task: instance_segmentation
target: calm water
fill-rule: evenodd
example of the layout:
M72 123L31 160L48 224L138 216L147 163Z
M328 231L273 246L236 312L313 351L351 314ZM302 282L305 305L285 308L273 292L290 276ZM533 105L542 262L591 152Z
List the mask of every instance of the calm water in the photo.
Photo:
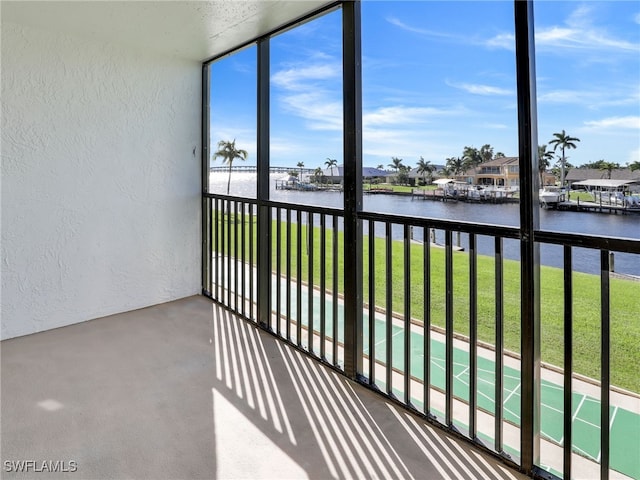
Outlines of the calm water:
M368 211L443 219L511 226L517 226L519 222L519 208L517 204L492 205L494 204L450 203L416 200L407 197L384 195L364 195L364 208ZM541 209L540 226L546 230L630 238L635 239L640 238L640 215L617 215L590 213L566 212ZM282 174L272 174L271 199L298 205L312 205L341 208L343 204L343 195L339 192L307 192L275 190L275 181L287 177ZM255 198L256 173L246 173L234 172L232 176L230 194L244 197ZM574 270L590 273L599 273L599 252L586 249L574 248ZM615 272L640 276L640 255L615 253ZM541 245L541 260L542 264L560 267L563 262L562 247L551 245ZM210 178L210 192L215 193L226 193L227 173L211 173ZM504 257L519 260L519 243L513 240L504 240ZM478 237L478 251L483 254L493 254L494 248L493 239L489 237ZM444 234L439 230L436 234L436 242L444 243ZM422 240L422 229L416 229L413 236L417 240ZM402 238L402 228L396 228L393 233L395 237ZM467 235L461 235L461 245L466 249ZM382 224L376 234L385 235Z

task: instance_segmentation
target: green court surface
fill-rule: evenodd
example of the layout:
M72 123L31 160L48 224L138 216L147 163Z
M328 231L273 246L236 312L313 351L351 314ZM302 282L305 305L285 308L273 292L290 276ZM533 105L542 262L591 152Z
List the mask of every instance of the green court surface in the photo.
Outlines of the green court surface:
M640 415L616 406L610 406L610 467L633 478L640 478ZM573 451L596 462L600 460L600 401L575 391L572 393ZM541 386L541 435L559 445L563 445L563 387L542 379ZM479 355L477 361L477 406L490 413L495 411L495 362ZM505 366L503 370L503 418L517 426L520 421L520 374L518 370ZM456 398L468 403L470 378L469 363L469 352L454 346L453 361L453 391ZM431 356L430 367L430 384L444 392L446 379L445 362L445 343L432 337L430 341ZM410 360L411 376L423 380L423 335L413 330L410 339ZM392 325L392 360L394 368L404 371L404 327ZM375 355L377 362L386 362L385 321L376 317L375 336ZM364 352L368 355L368 315L364 314Z

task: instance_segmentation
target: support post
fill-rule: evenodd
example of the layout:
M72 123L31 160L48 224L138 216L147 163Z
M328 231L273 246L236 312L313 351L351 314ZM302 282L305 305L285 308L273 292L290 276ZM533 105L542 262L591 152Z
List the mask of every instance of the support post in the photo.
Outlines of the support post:
M362 371L363 353L363 334L362 281L363 267L362 224L357 214L362 210L362 97L361 70L361 2L357 0L342 3L343 55L343 108L344 200L344 251L345 355L345 374L354 380Z
M257 43L258 67L257 92L257 188L258 212L257 239L257 281L258 291L257 302L258 306L257 315L258 323L265 329L271 329L271 290L272 284L271 261L271 209L268 204L270 188L269 181L270 164L269 149L269 128L270 110L269 91L270 71L269 38L263 38Z
M540 258L539 245L535 243L534 234L539 227L537 128L535 61L533 4L531 0L514 0L518 118L520 186L521 184L520 207L521 296L521 378L522 382L520 444L521 450L521 468L527 475L531 475L540 459L540 282Z
M210 125L209 119L210 113L209 93L210 83L210 68L208 64L202 65L201 90L201 103L202 107L201 114L201 183L202 195L201 218L202 231L201 272L202 294L206 296L211 295L212 283L210 266L211 262L212 250L210 241L211 235L211 204L205 196L209 188L209 165L210 161L209 157Z

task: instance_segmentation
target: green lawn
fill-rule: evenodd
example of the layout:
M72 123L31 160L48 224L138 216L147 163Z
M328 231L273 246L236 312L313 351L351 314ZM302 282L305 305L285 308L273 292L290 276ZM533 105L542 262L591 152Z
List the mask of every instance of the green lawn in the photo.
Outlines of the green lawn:
M612 278L610 282L611 292L611 384L640 393L640 377L637 372L640 361L640 304L637 300L640 292L640 283L621 279ZM573 272L573 314L574 371L597 380L600 373L600 276ZM541 329L542 361L562 367L564 350L563 317L563 300L564 290L563 271L558 268L541 266ZM516 352L520 351L520 263L512 260L504 260L503 274L504 344L506 349ZM494 344L495 326L495 265L492 257L477 256L478 337L482 341ZM465 335L469 334L469 258L467 252L453 252L454 331ZM433 246L430 250L431 264L430 279L431 323L442 328L445 324L445 250ZM423 320L424 293L423 244L412 244L410 250L410 294L411 317ZM392 241L392 310L401 313L404 308L404 285L403 242ZM285 274L287 258L291 259L291 274L295 279L297 271L297 224L291 224L291 253L286 255L286 225L281 222L282 236L280 242L276 237L276 221L273 225L273 270L276 271L276 248L281 247L281 272ZM385 242L383 238L375 238L375 305L386 308ZM327 288L331 288L333 279L333 232L327 227L325 266ZM319 284L321 260L320 251L320 230L316 224L313 233L313 274L315 286ZM300 232L302 240L301 267L303 282L309 279L307 228L304 224ZM363 296L367 303L369 268L368 237L364 236L364 255ZM338 290L342 292L343 262L343 233L338 231Z
M570 191L568 194L568 200L579 201L577 200L584 201L588 201L593 202L595 197L591 194L585 191Z
M370 185L371 184L364 183L363 186L364 191L371 189L369 188L377 189L375 188L392 190L395 193L410 193L414 190L434 190L438 187L436 185L418 186L401 185L397 185L389 183L382 183Z

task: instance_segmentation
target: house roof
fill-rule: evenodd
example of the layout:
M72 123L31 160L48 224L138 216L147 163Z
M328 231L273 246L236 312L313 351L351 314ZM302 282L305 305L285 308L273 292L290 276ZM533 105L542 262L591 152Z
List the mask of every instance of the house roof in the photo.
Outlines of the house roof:
M640 182L640 180L624 180L602 179L590 179L582 181L573 183L574 186L585 186L596 187L617 188L625 185L629 185Z
M369 167L362 167L362 177L382 177L390 175L394 174L377 168ZM327 177L343 177L344 173L344 165L339 165L331 168L327 168L323 170L323 175Z
M479 167L492 166L502 166L507 165L518 164L519 160L519 157L500 157L494 159L490 161L484 162L479 165Z
M592 179L609 179L609 172L605 170L582 168L573 168L568 171L565 177L568 182L577 182ZM640 169L633 172L628 168L623 168L621 169L614 169L610 172L612 180L640 180Z

